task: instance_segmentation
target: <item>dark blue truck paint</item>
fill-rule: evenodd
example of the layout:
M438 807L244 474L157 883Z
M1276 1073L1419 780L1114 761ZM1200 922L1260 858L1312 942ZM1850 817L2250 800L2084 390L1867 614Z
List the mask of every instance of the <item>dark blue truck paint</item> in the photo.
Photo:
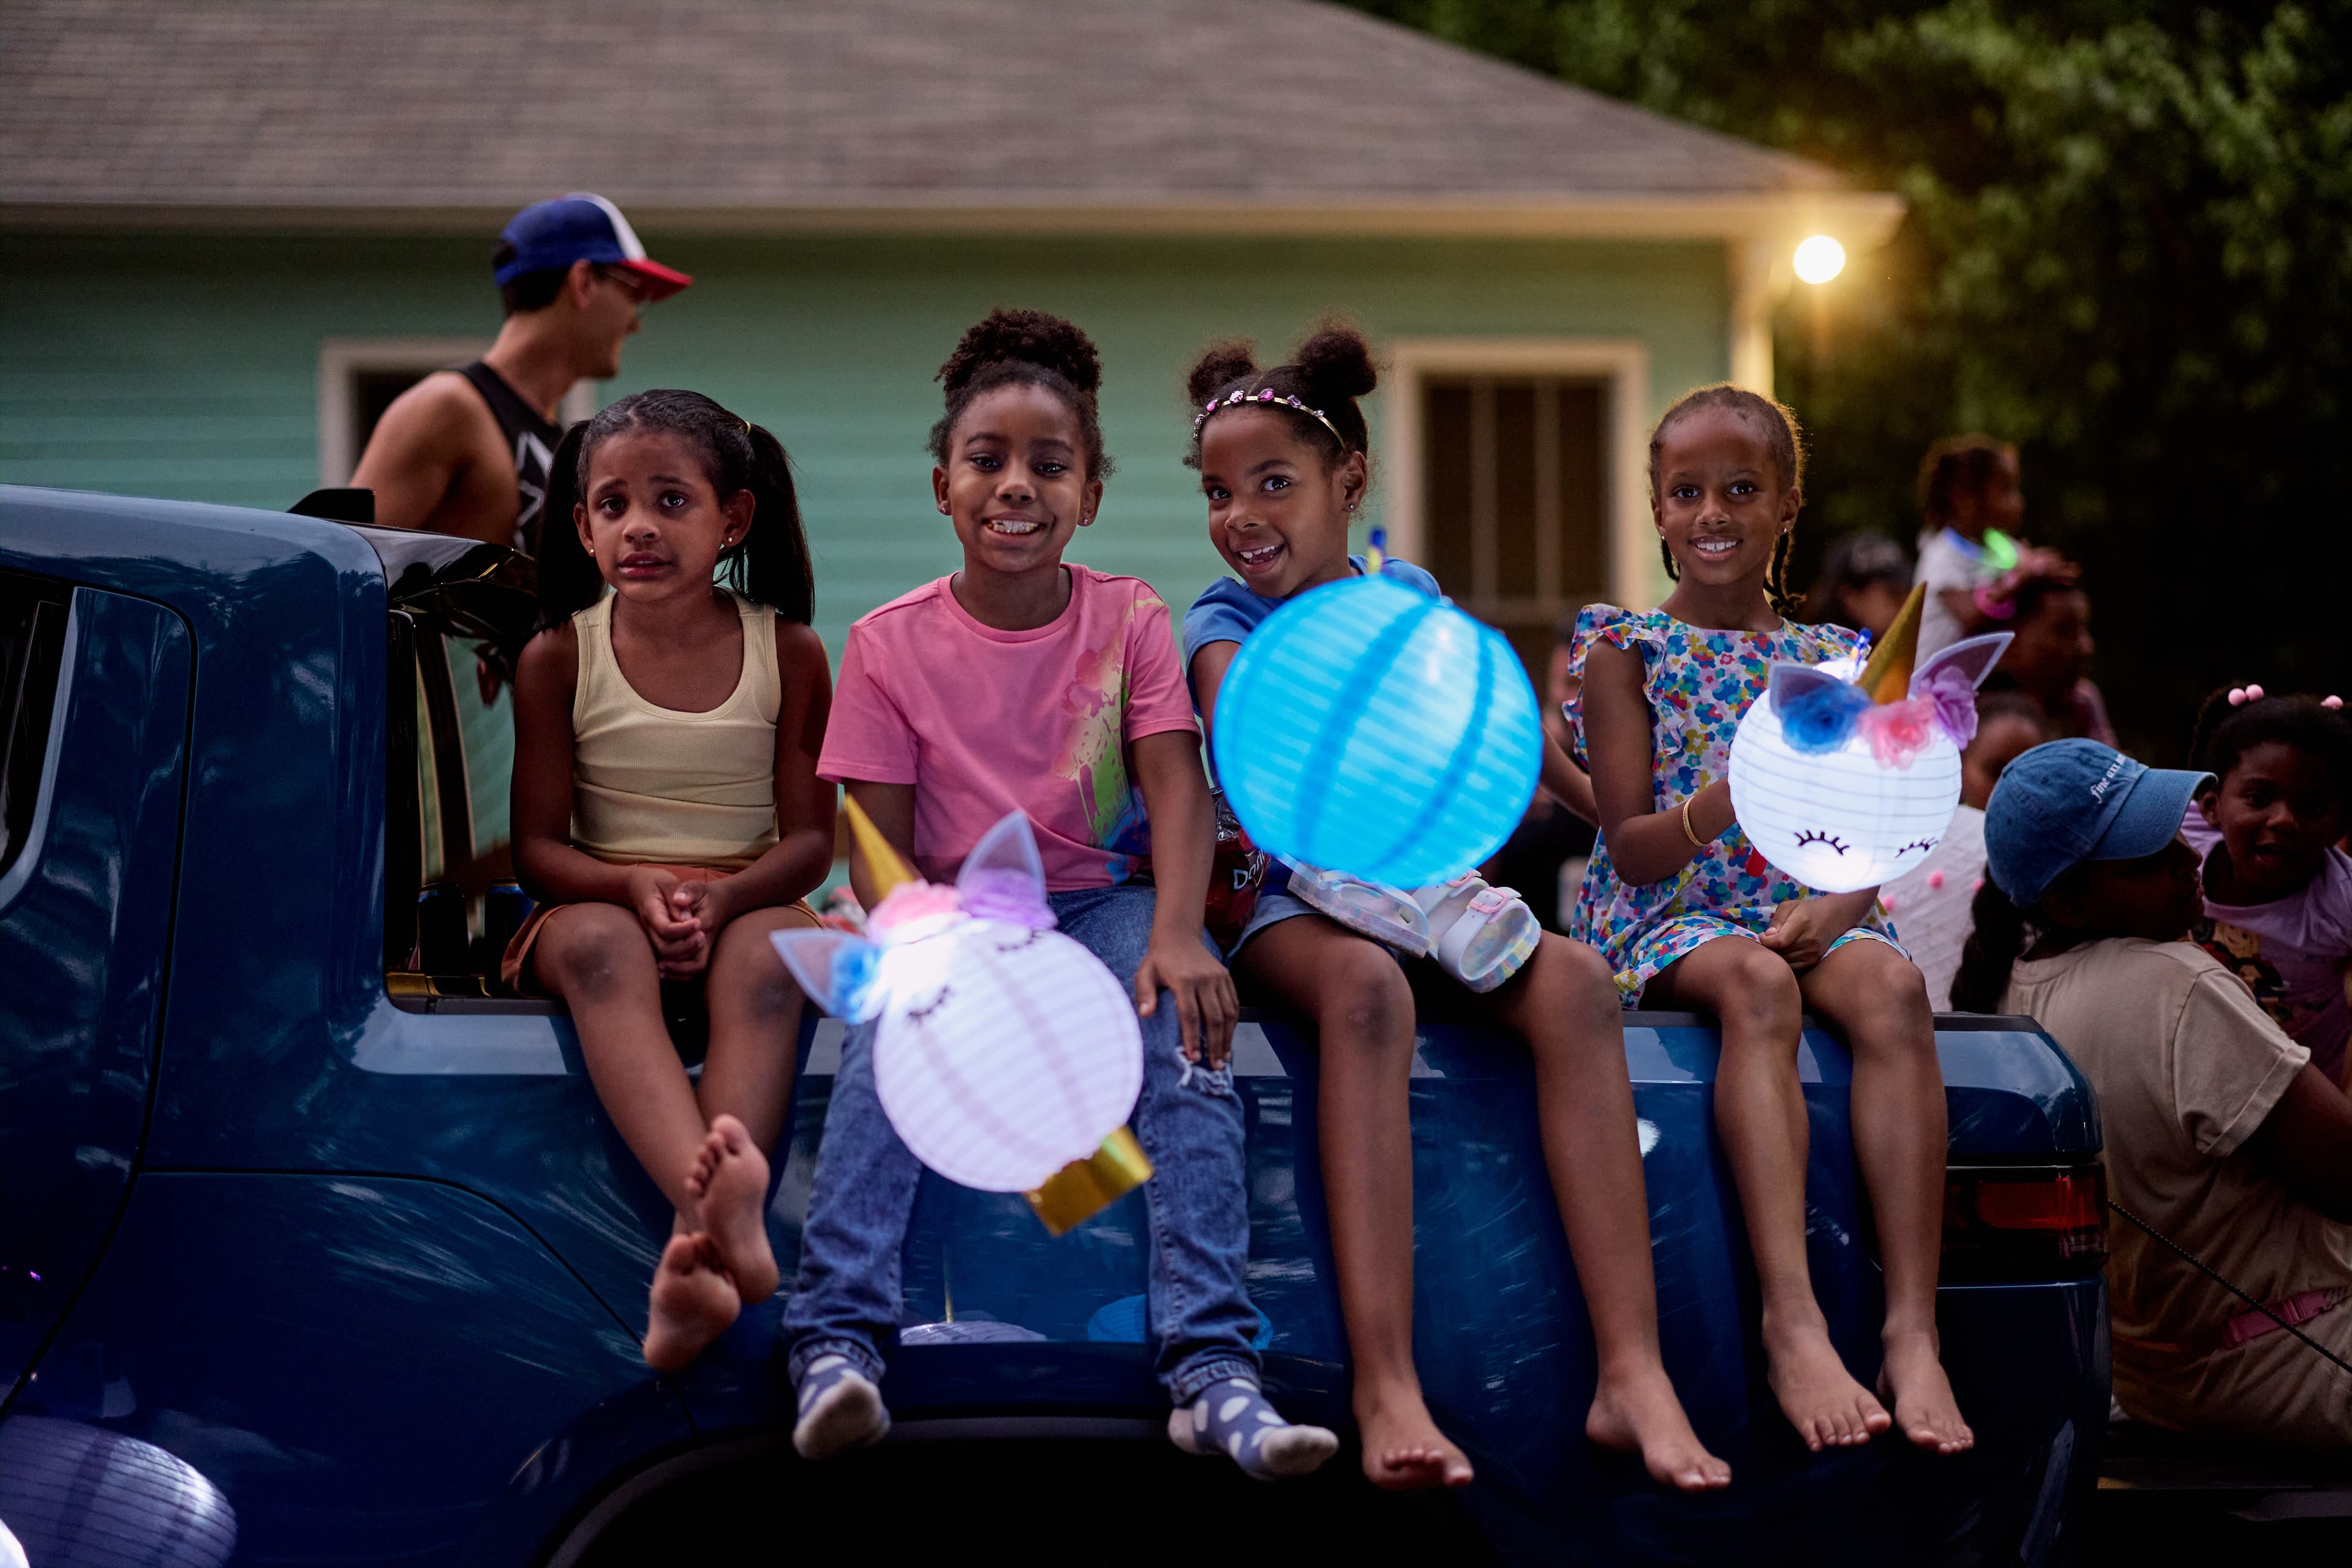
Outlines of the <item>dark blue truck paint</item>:
M235 1509L238 1562L514 1563L575 1557L601 1500L652 1465L780 1425L770 1303L679 1379L647 1377L635 1345L666 1208L596 1107L567 1020L537 1004L386 995L387 640L385 536L282 514L0 487L0 571L46 580L72 609L37 837L0 883L0 1509L7 1511L10 1442L29 1452L64 1422L155 1446L199 1474ZM1715 1037L1689 1016L1634 1014L1625 1037L1643 1133L1666 1360L1702 1436L1738 1468L1738 1485L1711 1499L1672 1498L1580 1435L1594 1372L1588 1328L1539 1155L1524 1054L1475 1030L1425 1028L1412 1083L1417 1192L1417 1349L1433 1408L1481 1467L1463 1507L1509 1561L2058 1563L2095 1478L2106 1407L2105 1301L2095 1260L2010 1283L1947 1283L1939 1302L1947 1360L1980 1444L1970 1456L1935 1461L1883 1440L1855 1453L1806 1457L1763 1388L1746 1244L1709 1121ZM909 1321L1000 1320L1043 1340L900 1348L887 1393L907 1435L1150 1434L1164 1411L1140 1345L1106 1337L1100 1310L1142 1289L1134 1197L1054 1243L1020 1203L927 1179L906 1253ZM1270 1321L1268 1373L1292 1415L1344 1422L1347 1377L1315 1155L1315 1055L1289 1024L1266 1016L1244 1026L1238 1058L1250 1129L1254 1296ZM2089 1087L2049 1039L2022 1020L1948 1018L1939 1029L1955 1167L2083 1167L2100 1140ZM1874 1367L1877 1283L1845 1125L1848 1058L1832 1036L1810 1031L1801 1058L1813 1133L1808 1199L1815 1279L1839 1344L1859 1372ZM826 1021L803 1030L804 1066L773 1211L788 1276L839 1038ZM449 541L391 542L395 579L448 560ZM779 1457L780 1497L808 1472Z

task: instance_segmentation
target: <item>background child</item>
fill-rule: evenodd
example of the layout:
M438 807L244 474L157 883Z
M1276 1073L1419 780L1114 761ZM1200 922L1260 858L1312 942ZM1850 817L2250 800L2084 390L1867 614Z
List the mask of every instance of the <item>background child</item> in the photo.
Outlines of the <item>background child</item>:
M1092 342L1067 321L1035 311L996 312L969 331L941 370L947 409L932 433L934 499L962 544L964 567L875 611L853 626L819 773L842 782L884 835L929 878L945 881L992 825L1015 808L1031 817L1058 925L1132 985L1142 1021L1146 1079L1134 1125L1156 1172L1150 1183L1150 1319L1159 1336L1158 1374L1174 1399L1171 1437L1191 1452L1220 1451L1261 1479L1311 1471L1338 1447L1329 1431L1282 1423L1260 1393L1255 1315L1242 1282L1249 1241L1243 1119L1227 1063L1237 1009L1231 980L1201 931L1215 831L1207 784L1164 604L1145 583L1064 563L1069 540L1095 519L1108 470L1096 406L1100 365ZM799 1404L794 1445L810 1458L875 1440L887 1430L879 1344L900 1317L899 1254L920 1171L879 1110L867 1026L849 1035L826 1119L797 1282L783 1324ZM1148 847L1157 889L1127 880ZM852 861L861 898L876 902L863 855Z
M2338 846L2345 830L2344 791L2352 774L2352 728L2336 700L2265 696L2259 686L2215 691L2200 709L2190 750L2193 766L2212 775L2180 829L2202 861L2203 910L2193 939L2250 985L2263 1009L2311 1054L2314 1066L2333 1082L2352 1087L2347 1047L2352 1024L2345 989L2346 963L2352 955L2352 858Z
M1602 828L1579 908L1579 932L1610 957L1627 1004L1703 1008L1719 1018L1723 1043L1715 1091L1716 1120L1738 1186L1759 1273L1769 1381L1790 1421L1811 1447L1860 1443L1889 1426L1886 1410L1842 1364L1811 1289L1805 1250L1806 1112L1795 1063L1804 1008L1839 1025L1853 1052L1852 1118L1856 1155L1876 1221L1886 1297L1882 1382L1902 1431L1917 1446L1950 1454L1973 1445L1939 1361L1935 1319L1948 1118L1924 984L1874 908L1875 890L1815 897L1763 860L1738 832L1726 776L1731 735L1777 659L1815 664L1854 650L1853 633L1791 624L1784 571L1801 498L1801 446L1788 411L1754 393L1719 384L1685 395L1661 418L1649 445L1653 512L1675 589L1658 611L1589 608L1581 717Z
M2116 739L2100 690L2085 673L2096 645L2090 633L2091 607L2087 594L2078 583L2038 576L2024 582L2014 590L2011 617L1999 627L2011 631L2014 639L1983 688L1986 693L2014 692L2031 699L2042 710L2047 724L2061 738L2088 738L2112 747Z
M1952 985L1972 923L1971 905L1984 871L1983 810L2004 767L2021 752L2054 738L2038 705L2017 692L1984 696L1979 702L1977 732L1962 753L1962 797L1948 826L1923 862L1881 889L1880 908L1899 921L1903 945L1921 972L1934 1013L1950 1012Z
M2192 792L2211 784L2198 773L2151 770L2096 742L2071 739L2035 748L2013 763L1994 795L1985 825L1990 880L1978 896L1975 935L1955 992L1962 1007L2033 1016L2089 1077L2097 1094L2112 1198L2340 1357L2352 1352L2352 1106L2210 954L2183 939L2200 907L2196 853L2175 837ZM2352 1380L2133 1224L2113 1226L2109 1263L2114 1392L2127 1414L2165 1426L2275 1441L2352 1445Z
M2080 569L2054 552L2032 547L2014 536L2025 514L2016 447L1972 434L1941 440L1933 445L1920 465L1918 486L1923 520L1915 581L1928 587L1918 641L1918 657L1923 660L1964 637L2006 628L2012 615L2011 601L2019 586L2039 578L2073 584ZM1832 606L1815 606L1833 618Z
M695 393L655 390L625 397L569 434L557 451L539 563L542 628L518 662L513 806L516 871L540 905L507 950L505 980L568 1003L593 1083L625 1141L677 1211L654 1283L645 1358L657 1369L681 1366L779 1281L764 1224L769 1163L788 1104L801 999L764 938L781 926L816 921L801 900L824 878L833 858L834 793L814 773L831 692L825 653L810 626L812 573L786 456L775 438ZM663 981L700 981L709 1007L709 1048L698 1087L688 1079L663 1020Z
M1840 535L1826 550L1814 584L1804 599L1807 609L1823 624L1835 625L1883 637L1900 611L1912 585L1915 568L1907 552L1895 541L1877 531L1863 531Z
M1415 1037L1415 990L1394 954L1270 883L1233 954L1239 975L1316 1021L1321 1054L1318 1126L1339 1286L1353 1356L1354 1396L1367 1477L1385 1488L1467 1484L1472 1467L1430 1419L1412 1363L1412 1153L1407 1093ZM1429 1002L1496 1020L1528 1039L1536 1061L1539 1114L1555 1193L1591 1312L1601 1374L1586 1428L1596 1442L1642 1453L1655 1478L1691 1490L1727 1484L1730 1471L1697 1442L1660 1361L1645 1200L1622 1030L1606 967L1590 948L1548 933L1520 972L1485 996L1472 994L1423 958L1409 965ZM1377 384L1367 343L1352 328L1327 328L1306 342L1292 363L1260 372L1245 344L1212 349L1188 379L1213 542L1240 577L1213 583L1184 619L1186 658L1200 711L1213 725L1218 689L1243 640L1291 595L1365 570L1347 551L1348 526L1368 484L1367 426L1355 401ZM1590 810L1590 784L1557 746L1547 746L1546 787L1579 810ZM1390 560L1382 572L1435 597L1438 584L1422 568Z

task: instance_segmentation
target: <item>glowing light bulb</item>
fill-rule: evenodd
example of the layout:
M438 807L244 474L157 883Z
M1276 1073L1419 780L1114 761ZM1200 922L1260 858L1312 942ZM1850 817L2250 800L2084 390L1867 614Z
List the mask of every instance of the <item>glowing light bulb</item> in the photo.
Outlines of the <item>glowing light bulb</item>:
M1818 285L1830 281L1842 272L1846 259L1845 248L1833 237L1816 235L1802 240L1795 249L1793 263L1798 277L1808 283Z

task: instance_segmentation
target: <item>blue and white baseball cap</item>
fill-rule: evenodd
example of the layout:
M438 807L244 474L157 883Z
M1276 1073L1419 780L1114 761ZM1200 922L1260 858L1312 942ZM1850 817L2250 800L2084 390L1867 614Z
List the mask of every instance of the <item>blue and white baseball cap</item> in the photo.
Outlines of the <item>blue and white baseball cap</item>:
M2006 766L1988 804L1984 830L1988 876L2020 908L2033 904L2061 875L2081 861L2137 859L2158 852L2178 835L2190 801L2210 774L2193 771L2152 769L2104 744L2078 737L2039 745L2021 753Z
M611 202L592 193L573 193L524 208L509 224L499 237L514 247L514 258L495 269L495 282L502 288L520 276L538 271L566 268L582 260L625 268L644 279L647 302L662 299L691 285L692 277L651 260L627 220Z

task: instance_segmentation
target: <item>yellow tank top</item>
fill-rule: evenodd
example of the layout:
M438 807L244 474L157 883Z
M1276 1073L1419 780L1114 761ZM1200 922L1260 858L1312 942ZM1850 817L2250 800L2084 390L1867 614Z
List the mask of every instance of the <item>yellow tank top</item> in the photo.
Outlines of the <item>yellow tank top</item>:
M669 864L730 870L745 868L779 840L773 805L773 769L781 690L772 609L735 597L743 632L741 673L735 690L719 707L705 712L683 712L653 706L630 686L614 658L611 637L612 595L572 616L577 646L577 675L573 705L574 789L571 837L575 847L605 862Z

